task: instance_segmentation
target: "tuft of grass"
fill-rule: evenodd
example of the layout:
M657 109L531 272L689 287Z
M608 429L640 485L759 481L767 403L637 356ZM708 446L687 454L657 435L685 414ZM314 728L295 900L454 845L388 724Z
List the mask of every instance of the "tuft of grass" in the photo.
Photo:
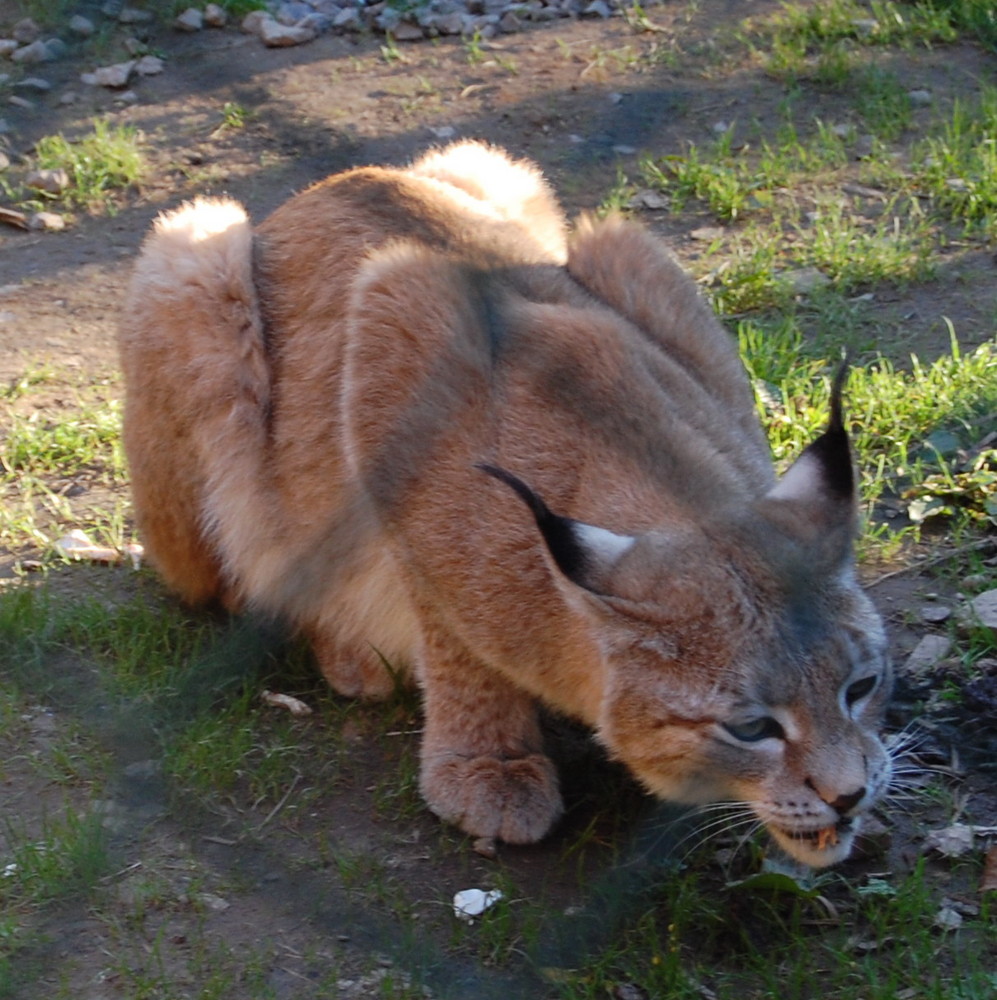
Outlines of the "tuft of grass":
M36 143L35 160L38 167L44 169L63 169L70 175L71 185L60 197L69 206L88 208L97 206L112 207L115 192L139 184L145 173L146 167L142 135L134 128L127 125L112 125L104 119L95 119L90 133L74 140L60 134L44 137Z

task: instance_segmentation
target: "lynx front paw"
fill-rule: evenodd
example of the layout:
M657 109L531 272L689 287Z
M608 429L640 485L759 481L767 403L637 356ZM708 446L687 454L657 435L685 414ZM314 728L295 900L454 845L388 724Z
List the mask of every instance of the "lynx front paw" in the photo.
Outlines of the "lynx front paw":
M562 804L555 769L548 758L540 754L508 759L489 756L465 757L447 753L424 762L421 780L421 792L432 810L442 819L477 837L498 839L508 843L523 844L536 842L546 834L562 813Z

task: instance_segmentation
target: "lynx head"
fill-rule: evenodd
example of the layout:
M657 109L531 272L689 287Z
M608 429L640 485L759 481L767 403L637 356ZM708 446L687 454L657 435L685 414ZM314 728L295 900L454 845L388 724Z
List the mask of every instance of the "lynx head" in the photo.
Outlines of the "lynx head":
M627 536L557 515L523 482L498 468L485 469L511 486L531 508L566 594L586 607L602 646L606 679L597 735L652 793L677 803L739 802L749 807L787 854L813 867L830 865L847 857L863 817L881 796L892 774L889 758L877 733L891 685L883 629L875 609L854 580L851 557L856 510L854 474L836 392L830 425L772 489L748 508L688 519L681 527Z

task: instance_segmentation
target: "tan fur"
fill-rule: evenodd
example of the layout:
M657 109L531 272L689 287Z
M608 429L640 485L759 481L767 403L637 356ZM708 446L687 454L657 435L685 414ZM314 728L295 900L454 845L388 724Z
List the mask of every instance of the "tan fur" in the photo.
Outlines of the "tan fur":
M521 843L541 838L562 811L556 775L544 753L535 708L540 700L587 723L653 793L682 802L747 802L787 850L810 864L828 864L848 854L858 820L885 788L891 768L875 731L887 688L880 621L852 579L849 555L855 505L823 480L817 445L777 484L747 381L729 338L657 239L630 223L582 221L572 235L537 169L473 142L424 156L407 170L364 168L329 178L287 202L253 232L241 208L228 201L198 201L158 220L137 263L119 340L127 385L125 429L138 524L150 557L170 585L192 603L215 598L285 617L311 637L322 673L344 695L382 696L393 686L383 661L414 673L426 700L421 787L433 811L471 833ZM511 473L546 504L581 555L575 572L513 488L479 468L483 463ZM781 736L754 741L743 727L759 717L776 721ZM852 699L849 684L876 677L875 692Z

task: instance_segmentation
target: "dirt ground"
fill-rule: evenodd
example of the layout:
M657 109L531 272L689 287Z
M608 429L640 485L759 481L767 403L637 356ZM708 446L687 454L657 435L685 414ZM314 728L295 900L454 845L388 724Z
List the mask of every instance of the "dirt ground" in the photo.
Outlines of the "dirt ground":
M42 135L84 133L98 113L135 125L149 138L152 169L140 192L123 197L112 214L79 215L63 233L30 233L0 228L0 386L43 363L84 373L115 372L114 331L130 262L155 215L198 193L230 193L260 220L291 194L328 173L363 163L402 162L447 136L484 138L539 161L571 214L595 208L642 151L678 152L685 141L706 141L716 121L776 119L783 87L750 67L728 66L711 40L719 28L779 7L768 0L705 0L695 5L670 2L646 8L657 30L638 32L622 18L552 22L473 47L457 38L398 45L398 55L384 52L384 38L323 36L298 48L270 49L233 29L184 35L153 26L148 45L165 59L165 72L135 82L136 103L122 104L118 92L80 85L79 74L98 65L90 48L79 42L67 58L32 71L53 83L52 92L31 98L32 107L6 106L7 152L16 161ZM386 823L375 819L370 789L416 748L413 718L400 717L392 740L364 741L381 723L359 709L346 740L355 751L357 784L287 825L262 813L253 819L266 836L243 838L248 809L221 801L212 811L176 814L154 769L144 768L141 734L123 732L109 741L117 772L115 797L107 806L125 848L113 890L127 907L147 909L136 875L154 870L163 878L162 898L200 900L194 909L157 904L142 934L171 944L163 978L174 976L179 995L197 995L198 975L186 947L196 923L248 968L253 955L273 997L317 996L315 984L331 970L352 984L340 996L386 996L384 978L421 975L438 997L541 996L536 984L482 962L452 958L434 937L397 941L388 899L372 907L329 883L309 848L318 830L334 827L338 844L373 857L418 900L495 879L491 861L452 849L457 839L424 812ZM883 336L900 356L913 349L928 357L948 349L947 316L968 346L993 336L997 293L977 290L994 267L988 249L953 244L941 280L907 292L885 291L878 299ZM83 1000L123 996L112 956L124 947L92 913L70 906L47 925L51 948L39 957L39 993L66 983ZM959 581L901 573L872 589L889 623L899 663L928 629L916 614L926 592L955 592ZM542 885L563 908L579 903L577 883L551 875L552 864L591 816L581 778L576 812L552 842L505 857L520 884ZM918 54L915 82L936 92L971 91L994 69L994 56L968 44ZM30 768L10 764L1 794L6 815L32 815L50 795ZM699 245L689 234L709 219L643 212L644 222L671 239L679 256L694 261ZM126 570L73 568L74 586L112 594L135 587ZM997 805L980 770L966 778L976 824L997 824ZM38 709L9 740L43 748L60 713ZM608 764L598 763L622 791L621 815L641 816L644 830L659 822ZM583 776L592 751L571 731L564 734L564 758ZM915 853L899 820L890 863L909 865ZM243 127L225 126L226 103L247 111ZM18 4L0 0L0 29L14 22ZM300 739L322 745L312 726L301 724ZM597 857L588 864L592 880L603 878ZM116 61L113 39L98 64ZM896 720L903 721L906 696L902 688Z

